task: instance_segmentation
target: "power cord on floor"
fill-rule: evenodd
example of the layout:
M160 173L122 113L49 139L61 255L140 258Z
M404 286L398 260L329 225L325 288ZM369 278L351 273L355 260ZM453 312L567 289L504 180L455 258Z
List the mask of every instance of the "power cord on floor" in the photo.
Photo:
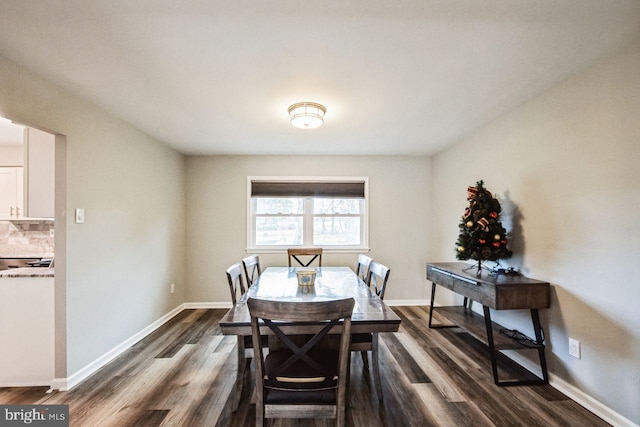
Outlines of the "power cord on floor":
M536 341L519 331L515 329L502 328L500 331L501 334L516 341L522 345L529 348L538 348L539 346ZM544 344L545 338L544 331L541 327L542 344Z

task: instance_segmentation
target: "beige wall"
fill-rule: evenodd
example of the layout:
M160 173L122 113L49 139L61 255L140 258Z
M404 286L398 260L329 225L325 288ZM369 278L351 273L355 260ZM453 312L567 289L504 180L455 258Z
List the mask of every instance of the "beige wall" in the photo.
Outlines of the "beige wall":
M66 300L57 298L56 345L64 345L65 333L67 363L59 367L65 352L57 348L57 377L72 375L164 315L184 301L184 157L178 153L94 106L60 89L0 56L0 116L66 136L66 155L56 163L66 166L66 174L56 181L65 185L66 200L56 200L56 248L66 248L66 259L56 258L56 269L62 277L66 272L66 282L56 278L56 295L66 295ZM74 208L85 208L86 224L74 224ZM168 294L171 282L176 283L176 294Z
M439 260L453 260L458 221L466 206L465 189L480 179L501 199L506 212L515 256L509 263L531 277L550 281L552 285L552 308L543 311L543 323L546 330L551 372L636 423L640 423L640 311L637 306L640 295L638 260L640 253L640 90L640 49L636 48L603 62L563 83L433 158L433 193L434 213L433 254ZM501 316L505 323L527 332L528 313ZM568 336L581 340L583 357L579 360L568 355Z
M246 247L247 219L246 210L247 176L368 176L370 189L370 256L390 267L391 274L385 300L428 299L424 276L424 263L428 256L429 238L428 234L429 216L430 160L426 157L297 157L271 156L209 156L211 157L187 157L187 302L231 302L224 269L247 256ZM323 265L348 265L355 269L357 261L357 253L339 254L323 255ZM287 266L286 253L259 254L263 266Z

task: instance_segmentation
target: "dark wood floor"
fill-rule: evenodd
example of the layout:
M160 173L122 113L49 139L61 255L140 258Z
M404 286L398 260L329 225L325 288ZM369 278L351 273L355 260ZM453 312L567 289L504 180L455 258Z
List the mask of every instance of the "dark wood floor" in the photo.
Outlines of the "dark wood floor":
M457 328L433 330L427 328L428 309L424 307L395 307L402 320L400 332L381 335L380 355L384 402L378 404L370 373L364 370L358 353L352 356L350 399L347 412L347 424L353 426L581 426L604 426L609 425L550 386L496 387L493 382L486 348ZM239 410L232 414L230 398L236 370L235 338L220 335L218 323L225 310L186 310L71 391L45 394L46 388L0 388L0 404L69 404L72 426L249 426L255 423L255 406L252 402L253 388L253 369L248 369ZM317 420L275 420L274 426L318 426L333 425L333 421ZM521 369L504 358L500 378L524 374Z

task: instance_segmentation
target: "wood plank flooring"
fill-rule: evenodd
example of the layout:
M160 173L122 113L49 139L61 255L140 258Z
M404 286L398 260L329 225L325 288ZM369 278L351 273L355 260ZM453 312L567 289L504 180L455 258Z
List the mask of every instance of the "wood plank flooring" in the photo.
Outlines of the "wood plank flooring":
M458 328L432 330L428 328L428 307L394 307L402 320L400 332L380 334L380 359L384 402L378 403L371 372L364 370L359 353L352 354L351 381L347 420L348 426L529 426L604 426L608 424L550 386L498 387L494 385L486 347ZM69 404L71 426L223 426L242 427L255 425L255 407L253 395L253 364L249 360L240 407L232 414L230 397L236 372L235 337L221 335L218 322L226 310L185 310L71 391L46 394L46 387L0 389L0 404ZM274 420L273 426L332 426L334 420ZM500 378L527 375L525 371L505 357L500 360ZM447 322L434 314L434 322Z

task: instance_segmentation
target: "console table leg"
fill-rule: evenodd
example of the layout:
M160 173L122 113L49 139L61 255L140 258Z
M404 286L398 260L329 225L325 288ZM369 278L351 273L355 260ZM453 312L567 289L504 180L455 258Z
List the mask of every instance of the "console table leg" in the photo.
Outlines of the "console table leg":
M542 373L542 377L543 383L548 384L548 374L545 355L545 347L543 343L542 330L539 318L538 309L531 309L531 316L538 349L540 364Z
M431 296L430 303L429 320L428 325L430 329L432 326L432 317L434 306L435 293L436 287L436 283L432 283Z
M484 317L487 334L488 345L492 367L492 370L495 384L499 385L496 354L493 336L493 331L492 327L490 311L489 307L483 305Z

